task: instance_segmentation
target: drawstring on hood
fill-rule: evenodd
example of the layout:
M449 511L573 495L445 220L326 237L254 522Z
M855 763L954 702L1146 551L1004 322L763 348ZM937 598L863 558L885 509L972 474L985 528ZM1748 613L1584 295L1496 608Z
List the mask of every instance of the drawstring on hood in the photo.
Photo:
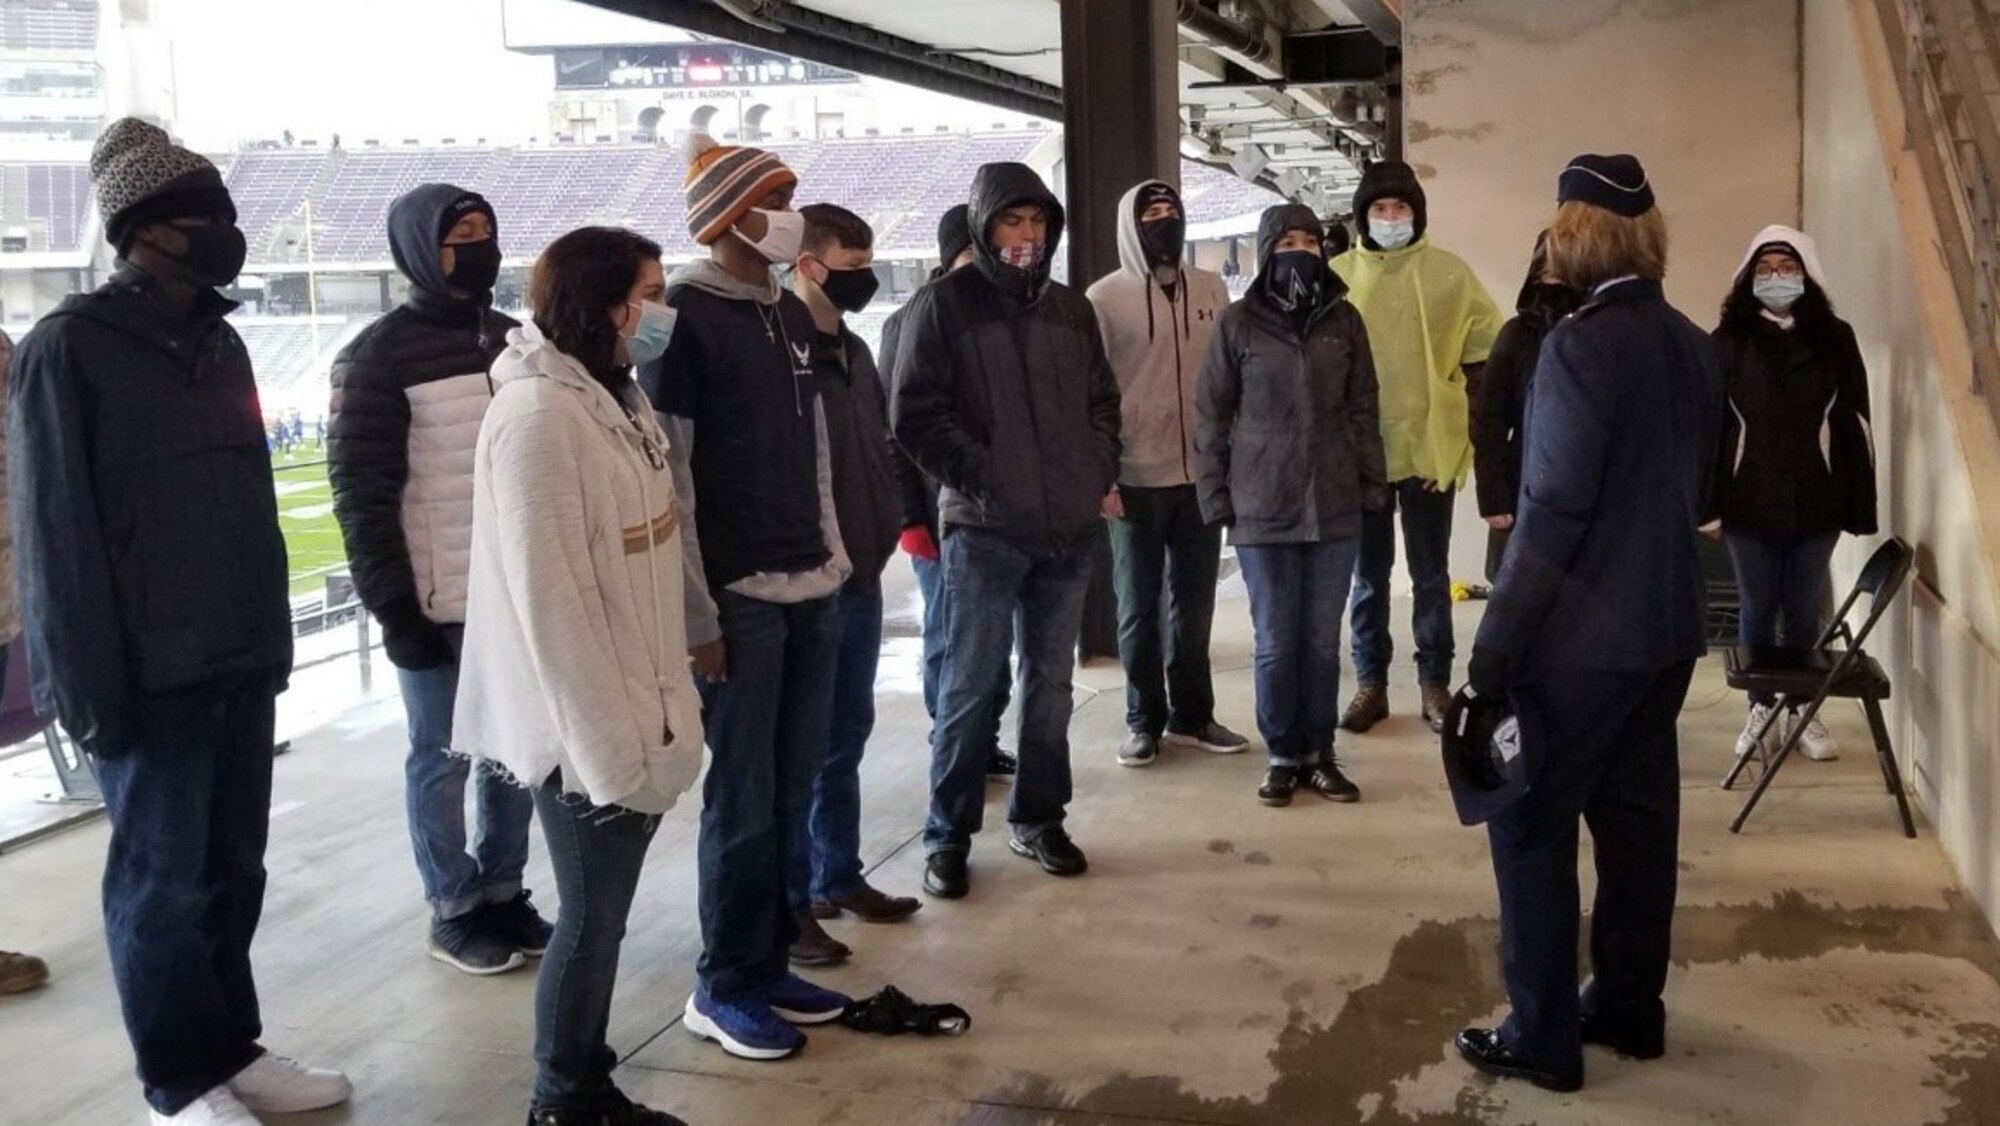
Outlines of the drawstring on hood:
M402 195L392 205L387 216L387 230L393 264L412 284L409 303L417 312L439 321L468 321L477 328L479 348L484 351L491 347L484 312L491 307L493 296L490 291L473 295L468 299L454 296L439 255L449 231L465 213L476 211L486 214L498 238L498 223L490 204L481 194L450 184L424 184Z

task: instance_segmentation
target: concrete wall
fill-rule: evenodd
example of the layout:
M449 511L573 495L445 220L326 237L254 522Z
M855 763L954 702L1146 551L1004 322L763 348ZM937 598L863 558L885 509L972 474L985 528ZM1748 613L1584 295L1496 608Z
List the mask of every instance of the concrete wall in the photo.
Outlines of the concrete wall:
M1883 529L1917 545L1920 571L1912 591L1885 622L1886 638L1871 648L1886 664L1897 688L1889 719L1900 758L1951 859L1990 919L2000 919L2000 835L1991 812L2000 802L2000 660L1994 648L2000 629L1993 568L1982 542L1973 465L1990 455L1994 424L1983 403L1970 399L1967 377L1939 359L1956 310L1924 307L1922 269L1937 277L1936 233L1908 158L1901 158L1900 96L1882 83L1882 38L1872 0L1811 0L1804 9L1804 228L1818 239L1837 310L1855 326L1869 369L1878 453ZM1836 560L1836 584L1850 584L1873 544L1848 541Z
M1427 186L1433 240L1467 259L1503 309L1512 309L1536 234L1553 214L1556 176L1572 156L1584 152L1632 152L1645 162L1672 232L1669 297L1700 324L1711 325L1748 239L1766 223L1798 221L1800 185L1799 0L1410 0L1404 7L1408 156ZM1471 579L1483 570L1485 532L1469 495L1461 503L1453 551L1453 576Z

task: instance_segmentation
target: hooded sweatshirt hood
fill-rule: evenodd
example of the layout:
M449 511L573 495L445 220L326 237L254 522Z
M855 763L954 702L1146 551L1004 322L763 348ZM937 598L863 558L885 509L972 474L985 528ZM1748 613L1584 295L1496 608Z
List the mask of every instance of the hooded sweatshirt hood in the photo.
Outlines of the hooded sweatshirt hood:
M486 213L498 235L498 225L490 204L480 194L449 184L424 184L399 197L390 208L387 220L388 239L394 265L415 287L432 298L449 300L449 284L439 258L446 234L464 213L475 211Z
M1771 250L1784 250L1798 258L1810 279L1822 289L1826 289L1826 279L1814 239L1799 230L1781 225L1771 225L1763 229L1752 239L1736 274L1732 289L1745 285L1757 259L1764 253Z
M1018 205L1035 204L1042 207L1047 217L1046 245L1042 260L1030 276L1029 297L1039 296L1049 282L1055 254L1060 244L1065 224L1065 213L1060 203L1037 174L1025 164L1010 162L984 164L975 175L969 199L969 217L978 268L987 278L998 280L1004 268L991 242L991 227L1001 212Z
M1139 215L1145 209L1141 204L1141 199L1168 199L1179 209L1184 220L1185 210L1178 193L1169 184L1159 180L1148 180L1136 185L1121 197L1117 212L1117 242L1121 271L1152 280L1154 271L1142 237Z
M1543 282L1548 262L1547 247L1548 233L1545 229L1537 237L1525 279L1517 298L1516 311L1521 316L1535 318L1547 326L1581 307L1585 300L1583 292L1564 284Z
M1374 203L1383 199L1400 199L1413 211L1413 235L1410 246L1415 246L1424 240L1428 223L1427 200L1421 183L1411 165L1398 161L1383 161L1372 165L1365 171L1353 198L1353 209L1361 243L1367 249L1380 252L1384 250L1373 238L1369 230L1368 213Z
M1307 206L1295 202L1269 207L1260 218L1257 241L1257 255L1258 271L1251 292L1264 300L1270 300L1267 288L1271 262L1277 252L1277 245L1289 230L1308 230L1319 236L1322 228L1317 215ZM1329 269L1321 288L1320 305L1324 306L1343 297L1349 289L1345 280Z
M684 286L691 286L727 300L752 301L767 306L777 305L784 292L774 271L768 271L761 286L743 282L711 259L698 259L672 271L667 280L668 291Z
M508 332L505 349L493 364L491 375L496 388L531 379L547 379L581 396L593 419L608 429L625 431L634 428L633 419L610 395L602 382L592 376L579 360L564 353L542 333L538 326L530 322ZM641 400L635 383L631 392L635 404Z

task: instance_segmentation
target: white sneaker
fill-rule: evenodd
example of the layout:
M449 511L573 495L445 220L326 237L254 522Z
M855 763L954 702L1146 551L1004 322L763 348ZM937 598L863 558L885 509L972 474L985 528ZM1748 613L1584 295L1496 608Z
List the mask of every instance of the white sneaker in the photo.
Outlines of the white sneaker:
M1771 722L1760 747L1756 734L1771 719L1773 708L1762 704L1753 704L1750 709L1747 722L1736 743L1736 755L1740 758L1760 750L1767 754L1776 750L1778 743L1778 725Z
M206 1093L175 1115L169 1117L154 1110L151 1114L151 1126L253 1126L261 1126L257 1118L225 1087L217 1087Z
M227 1082L228 1090L247 1108L260 1112L286 1114L323 1109L345 1103L351 1097L352 1087L348 1078L339 1072L308 1067L288 1058L267 1052Z
M1838 744L1821 721L1816 717L1806 725L1797 746L1798 752L1810 760L1823 762L1839 758Z

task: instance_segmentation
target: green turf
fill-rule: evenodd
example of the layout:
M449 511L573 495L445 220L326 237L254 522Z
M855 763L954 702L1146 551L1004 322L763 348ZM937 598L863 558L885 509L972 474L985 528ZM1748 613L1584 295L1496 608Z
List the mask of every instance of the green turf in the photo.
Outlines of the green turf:
M322 452L308 445L290 456L274 455L273 462L281 526L289 554L292 596L323 592L325 576L346 566L346 557L341 534L332 512L332 496Z

